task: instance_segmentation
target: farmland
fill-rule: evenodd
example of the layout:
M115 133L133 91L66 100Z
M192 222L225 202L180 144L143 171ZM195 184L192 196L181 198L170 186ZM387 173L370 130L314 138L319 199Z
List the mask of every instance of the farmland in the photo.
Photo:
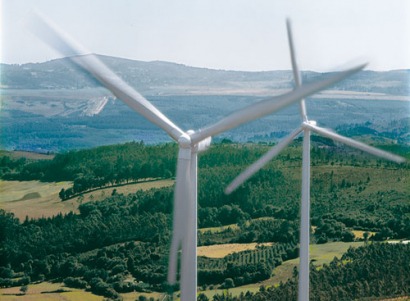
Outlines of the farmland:
M237 296L242 292L250 291L255 293L260 290L260 286L271 287L278 286L280 282L285 282L292 277L295 267L297 267L299 263L299 259L292 259L285 261L274 269L273 270L272 277L267 280L262 281L258 283L241 286L229 290L232 295ZM348 249L350 247L358 247L363 245L363 242L352 242L348 243L340 242L334 242L321 245L310 245L310 254L311 258L314 262L315 266L319 267L324 264L328 264L336 257L340 258ZM205 291L205 294L210 298L214 295L223 293L225 290L217 289ZM223 245L219 247L223 250L224 246ZM249 248L254 247L251 244ZM246 248L245 244L242 249Z
M254 243L249 243L247 244L226 244L207 246L198 247L198 248L197 252L198 256L202 256L210 258L224 258L224 257L233 253L236 253L244 251L255 250L259 245L259 247L264 246L270 246L273 244L269 243L262 244Z
M118 194L128 194L135 191L172 186L174 182L173 180L160 180L156 181L149 181L140 183L121 186L113 188L112 187L100 189L97 191L82 194L81 196L62 202L58 195L62 188L66 189L72 185L70 181L53 183L36 181L0 181L0 193L2 197L0 201L0 208L14 213L14 215L22 221L27 217L32 218L51 217L60 213L65 214L72 212L78 213L78 206L84 203L101 200L111 195L114 189Z
M142 294L159 298L166 292L165 282L172 220L174 172L177 151L175 144L149 146L134 142L121 145L58 154L47 160L32 158L22 161L17 157L2 157L2 195L8 196L2 200L1 221L6 230L0 254L10 265L0 267L2 285L18 288L27 283L33 294L36 282L57 281L64 284L63 290L74 290L63 294L81 294L71 288L86 289L94 295L131 300ZM269 149L269 145L224 143L215 144L199 158L198 214L199 232L198 282L202 292L210 295L219 294L228 288L231 294L249 291L256 294L262 284L271 293L284 292L280 282L294 290L293 284L298 253L301 145L298 138L288 149L230 196L223 195L223 188L247 165ZM337 267L344 271L344 264L360 262L362 253L378 262L378 253L394 254L396 263L404 264L402 244L391 245L388 251L376 241L408 239L409 197L409 166L392 164L337 146L326 140L314 140L312 151L312 259L318 273L330 273ZM76 196L61 200L62 189L73 191ZM405 294L398 289L394 293L387 287L382 287L385 295ZM344 257L351 258L332 264L334 257ZM398 152L408 157L407 147L399 148ZM370 289L360 291L363 296L375 293ZM323 287L316 284L314 293L322 292ZM368 243L364 244L364 232L369 232ZM369 273L368 286L375 281ZM357 247L357 253L349 249L350 245ZM142 183L151 177L159 180Z
M27 292L23 295L20 291L20 287L14 287L0 290L1 294L1 300L4 301L71 301L81 300L86 301L102 301L103 297L94 295L88 292L83 291L83 290L67 288L57 283L52 283L45 282L37 284L32 284L28 285Z

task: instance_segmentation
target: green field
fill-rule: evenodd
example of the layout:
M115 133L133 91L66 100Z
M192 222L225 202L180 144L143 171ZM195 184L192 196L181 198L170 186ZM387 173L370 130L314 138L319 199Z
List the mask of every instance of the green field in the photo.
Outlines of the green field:
M138 190L147 190L153 188L157 188L171 186L175 183L172 179L152 181L133 184L112 188L112 187L101 189L88 193L84 193L82 197L73 198L65 201L61 201L58 195L62 188L66 189L72 186L72 182L60 182L54 183L35 181L4 181L0 180L0 208L13 213L18 218L23 221L26 217L32 218L51 217L60 213L65 214L71 211L78 213L78 206L83 203L94 201L101 200L111 195L114 188L119 193L127 194L132 193Z
M310 245L310 258L315 261L315 265L319 267L324 264L328 264L336 257L340 258L348 249L350 246L355 247L363 246L363 242L350 242L346 243L342 242L331 242L333 243L319 244L321 245L314 244ZM249 291L254 293L257 292L262 285L268 287L278 285L281 281L284 282L292 277L293 269L299 265L299 259L293 259L284 262L273 270L273 276L269 279L262 282L229 289L229 292L236 296L243 292ZM216 289L212 290L203 291L211 299L213 295L222 293L227 290Z

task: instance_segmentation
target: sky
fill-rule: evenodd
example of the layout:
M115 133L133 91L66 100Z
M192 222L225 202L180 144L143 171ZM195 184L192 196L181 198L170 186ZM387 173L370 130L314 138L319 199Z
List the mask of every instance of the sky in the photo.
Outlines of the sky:
M169 61L192 66L216 69L252 71L291 70L290 58L286 33L286 17L291 19L299 66L301 70L330 71L358 62L369 61L368 70L410 69L410 0L247 0L58 0L1 0L1 42L0 63L19 64L30 62L42 62L61 57L29 32L25 23L31 11L36 10L47 16L93 53L146 61Z

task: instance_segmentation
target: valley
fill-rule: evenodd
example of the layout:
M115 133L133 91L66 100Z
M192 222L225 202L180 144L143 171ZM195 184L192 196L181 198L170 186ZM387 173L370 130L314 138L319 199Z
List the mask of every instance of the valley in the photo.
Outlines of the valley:
M170 138L157 128L135 113L84 73L64 59L37 64L11 65L2 64L0 126L2 130L1 148L9 150L23 150L45 153L65 151L133 141L143 141L148 144L169 142ZM165 62L143 62L100 56L103 61L183 129L199 129L239 109L265 98L285 93L293 87L291 71L248 72L204 69ZM380 139L386 139L385 132L395 132L395 140L408 144L410 100L409 82L410 74L408 70L394 70L386 72L363 71L328 90L315 95L307 100L309 118L318 121L319 125L337 130L339 127L365 124ZM239 142L275 142L293 129L299 123L298 106L294 105L274 114L214 137L215 141L228 139ZM306 71L302 73L304 82L310 82L331 74Z

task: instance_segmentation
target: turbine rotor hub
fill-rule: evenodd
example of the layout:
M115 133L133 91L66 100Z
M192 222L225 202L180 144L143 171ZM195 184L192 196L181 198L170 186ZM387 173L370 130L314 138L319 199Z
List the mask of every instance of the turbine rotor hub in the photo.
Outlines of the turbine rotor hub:
M187 149L191 148L191 140L190 136L186 133L183 133L178 139L178 143L181 148Z
M317 124L317 122L313 120L306 120L308 121L304 121L303 124L303 128L309 128L309 126L316 126Z

